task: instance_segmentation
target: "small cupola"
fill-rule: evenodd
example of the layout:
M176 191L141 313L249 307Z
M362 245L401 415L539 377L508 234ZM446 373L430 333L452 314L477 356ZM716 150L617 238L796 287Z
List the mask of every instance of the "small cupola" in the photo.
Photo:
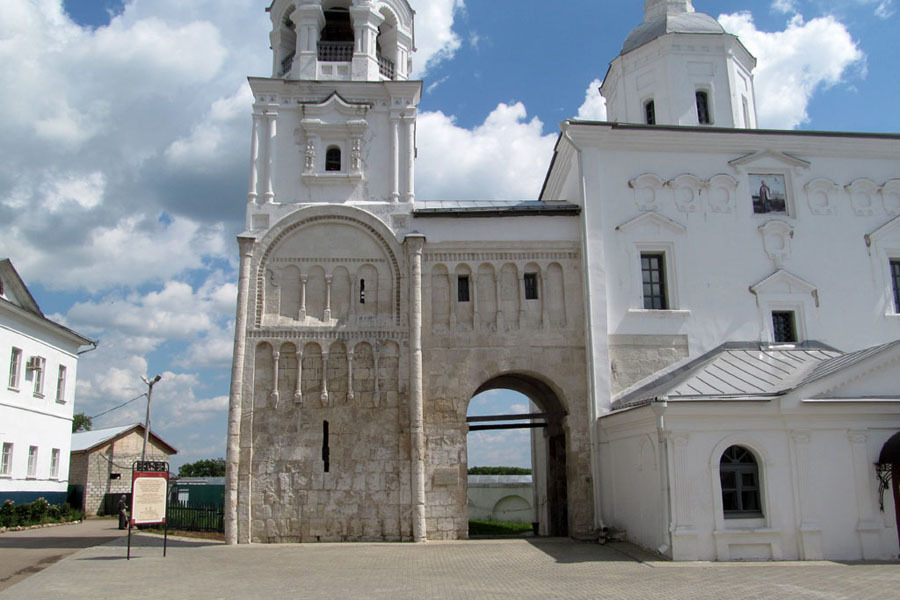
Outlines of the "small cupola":
M608 120L640 124L753 128L757 126L752 72L757 62L736 36L730 34L710 15L696 12L690 0L644 0L644 21L634 29L626 39L619 56L612 62L600 91L606 100Z
M407 80L412 70L411 56L414 49L413 11L406 0L382 0L376 3L371 0L275 0L269 10L273 25L270 38L273 55L273 77L285 79L313 80L366 81Z

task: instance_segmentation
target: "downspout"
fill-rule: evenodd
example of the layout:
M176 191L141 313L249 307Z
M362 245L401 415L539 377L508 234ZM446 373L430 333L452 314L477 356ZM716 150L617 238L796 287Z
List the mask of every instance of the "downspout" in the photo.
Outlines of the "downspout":
M587 190L585 175L583 151L568 133L568 121L561 125L562 135L576 150L582 209L581 219L582 223L581 234L582 270L584 274L583 291L583 298L585 314L585 336L587 347L587 364L589 388L588 400L589 404L589 431L591 472L594 507L594 527L600 534L600 542L604 541L608 529L603 521L600 483L601 479L599 452L599 417L596 398L596 383L594 366L592 313L590 300L591 280L590 270L588 266L588 221Z
M669 554L672 549L671 529L670 525L671 517L671 492L669 483L668 468L667 436L665 428L665 415L668 405L668 396L662 396L653 399L650 405L657 421L658 453L660 497L662 498L661 525L661 538L664 542L657 550L662 554Z

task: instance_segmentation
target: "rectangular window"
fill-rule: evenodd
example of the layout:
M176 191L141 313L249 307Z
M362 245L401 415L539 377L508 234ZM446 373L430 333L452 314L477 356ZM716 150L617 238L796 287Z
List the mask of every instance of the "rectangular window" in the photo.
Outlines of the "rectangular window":
M58 479L59 475L60 457L60 449L52 449L51 456L51 479Z
M645 120L646 124L651 125L656 125L655 108L655 103L652 99L645 104Z
M30 446L29 450L27 466L27 474L26 474L28 478L35 478L37 470L38 448L37 446Z
M538 288L537 273L524 273L525 300L538 300Z
M890 260L890 268L894 299L895 311L896 313L900 314L900 259Z
M794 343L798 342L796 330L795 313L792 311L772 311L773 335L773 339L775 343Z
M712 124L709 106L709 100L707 92L703 91L696 91L696 102L699 124L703 125Z
M652 310L668 310L669 308L666 286L665 263L665 253L641 253L641 261L644 308Z
M35 396L43 397L44 377L44 372L46 360L42 357L36 356L32 356L29 360L27 367L27 370L31 371L33 380L33 392Z
M57 402L65 402L66 375L67 371L66 367L60 364L58 372L58 377L56 399Z
M11 355L8 388L19 389L21 366L23 353L21 349L13 347Z
M11 474L11 470L13 453L13 443L5 442L2 446L2 455L0 455L0 475L8 476Z
M470 302L469 276L458 276L457 280L458 282L458 302Z

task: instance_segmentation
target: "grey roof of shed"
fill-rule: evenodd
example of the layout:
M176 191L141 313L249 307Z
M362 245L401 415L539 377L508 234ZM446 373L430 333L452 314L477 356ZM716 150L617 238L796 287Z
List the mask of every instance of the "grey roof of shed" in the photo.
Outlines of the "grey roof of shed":
M673 13L643 23L634 29L626 39L620 54L623 55L656 39L670 33L703 34L722 34L726 33L723 27L712 16L698 12L685 12L683 13Z
M824 375L814 376L818 369L824 369L829 374L872 355L869 350L853 353L861 356L851 362L845 359L850 356L825 345L814 342L793 346L773 346L756 343L729 342L697 358L681 361L661 375L627 390L612 403L612 410L618 410L644 405L661 396L667 396L670 401L713 400L765 400L785 393Z
M413 213L414 217L476 217L499 216L527 216L531 215L550 216L571 216L580 214L582 208L575 204L563 202L488 200L423 201L417 201Z
M128 425L74 433L72 434L71 445L71 452L83 452L95 448L119 437L133 429L144 428L143 424L138 423ZM177 454L177 450L153 432L151 427L150 435L158 442L172 450L171 454Z

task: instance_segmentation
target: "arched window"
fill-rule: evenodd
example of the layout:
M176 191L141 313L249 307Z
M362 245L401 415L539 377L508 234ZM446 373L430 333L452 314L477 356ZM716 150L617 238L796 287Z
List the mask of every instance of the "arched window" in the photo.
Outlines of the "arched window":
M710 114L708 93L705 91L696 91L696 101L699 124L703 125L712 123Z
M352 60L354 48L354 31L349 11L345 8L335 8L324 12L325 25L321 31L318 47L318 60L324 62L348 62Z
M341 171L342 166L341 164L342 160L340 147L332 146L327 149L326 153L325 170L329 172L337 172Z
M644 107L645 113L645 123L649 125L656 125L655 106L655 102L652 100L650 100L645 103Z
M759 471L756 459L749 449L739 446L731 446L723 454L720 460L720 478L722 494L723 511L725 518L758 518L763 516L760 498Z

